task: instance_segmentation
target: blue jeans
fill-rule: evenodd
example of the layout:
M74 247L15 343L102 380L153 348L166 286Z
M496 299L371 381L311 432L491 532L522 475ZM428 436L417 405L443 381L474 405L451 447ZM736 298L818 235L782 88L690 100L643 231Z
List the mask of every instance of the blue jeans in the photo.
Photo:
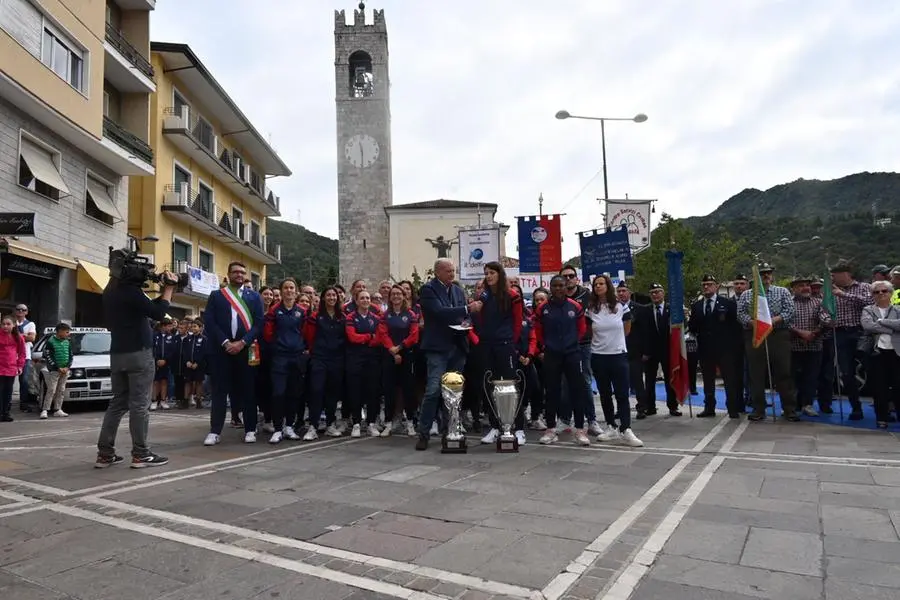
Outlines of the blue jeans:
M597 354L592 354L591 359L592 372L599 390L611 386L616 402L616 410L614 411L612 405L612 399L601 395L601 401L606 423L611 426L616 426L616 416L619 422L619 429L623 432L631 426L631 408L629 398L629 366L627 353L609 355Z
M592 381L590 344L579 345L579 351L581 362L581 370L587 389L587 393L583 400L583 411L585 420L589 423L596 421L596 413L591 386ZM572 414L572 403L568 385L564 378L561 400L558 412L559 419L567 422L571 422Z
M465 364L465 353L459 348L455 347L448 352L441 352L425 351L426 369L426 386L418 426L419 437L427 440L430 436L429 432L439 408L443 414L443 406L440 382L444 373L451 371L462 372Z

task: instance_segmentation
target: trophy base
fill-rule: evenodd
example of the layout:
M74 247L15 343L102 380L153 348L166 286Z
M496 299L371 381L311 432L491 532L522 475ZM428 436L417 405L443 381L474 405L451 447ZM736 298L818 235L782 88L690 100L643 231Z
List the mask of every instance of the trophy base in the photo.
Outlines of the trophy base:
M496 453L519 453L519 444L517 439L513 436L506 438L502 436L497 439L496 446Z
M464 437L457 439L448 439L446 436L442 438L442 443L441 454L460 454L467 453L467 445L466 438Z

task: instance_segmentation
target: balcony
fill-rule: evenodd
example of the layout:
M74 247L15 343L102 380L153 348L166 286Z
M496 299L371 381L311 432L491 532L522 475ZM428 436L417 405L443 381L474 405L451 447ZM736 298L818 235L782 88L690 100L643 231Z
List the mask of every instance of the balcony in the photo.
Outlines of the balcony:
M154 174L153 159L153 150L147 143L105 115L103 121L103 137L102 142L105 147L115 152L127 166L123 165L119 170L122 174L141 176Z
M178 294L182 294L187 297L196 299L199 298L203 299L207 298L211 292L219 288L219 281L216 274L205 271L198 267L192 265L187 261L175 261L173 272L180 274L184 273L189 275L188 283L187 287L182 290L176 292L176 299Z
M230 150L222 145L211 124L188 106L165 108L162 132L180 149L228 186L237 196L244 200L257 212L265 216L279 216L280 199L269 189L265 186L265 178Z
M237 251L255 260L268 264L279 264L281 259L281 246L267 240L256 228L234 219L232 213L223 209L210 200L202 198L198 190L190 189L187 184L175 185L170 184L165 186L161 210L182 223L206 233L224 243L235 246Z
M105 57L104 66L104 77L112 83L118 90L128 93L152 93L156 91L156 85L154 79L154 69L145 56L126 39L122 33L107 21L104 46Z

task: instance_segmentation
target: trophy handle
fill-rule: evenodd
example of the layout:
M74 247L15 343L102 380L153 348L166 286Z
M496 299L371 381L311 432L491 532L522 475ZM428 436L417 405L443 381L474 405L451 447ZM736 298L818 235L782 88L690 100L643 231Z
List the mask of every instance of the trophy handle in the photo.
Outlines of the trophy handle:
M499 416L495 407L494 408L493 396L490 388L493 380L493 374L491 370L486 370L483 377L484 402L485 402L494 416L499 421Z

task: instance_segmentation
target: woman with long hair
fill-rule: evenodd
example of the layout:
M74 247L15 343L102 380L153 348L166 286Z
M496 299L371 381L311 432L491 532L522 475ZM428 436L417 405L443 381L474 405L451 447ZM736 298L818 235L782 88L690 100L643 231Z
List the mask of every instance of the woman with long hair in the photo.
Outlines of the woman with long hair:
M475 314L476 331L479 340L481 358L483 362L483 377L495 380L516 380L519 364L519 346L524 315L522 297L514 290L510 288L504 268L499 262L493 261L484 265L484 287L478 299L482 304L482 309ZM483 398L485 405L489 407L488 413L491 429L482 439L483 444L495 444L500 434L500 424L495 406L491 397ZM524 403L522 403L516 416L514 425L516 437L519 445L524 445L526 441L524 430Z
M273 434L277 431L273 424L272 401L272 386L270 354L268 344L264 338L258 340L260 357L254 384L258 409L263 415L261 430L264 433ZM274 289L268 286L262 286L259 291L263 306L263 314L267 315L276 302Z
M26 352L24 337L20 334L16 324L16 318L10 315L5 315L0 322L0 422L10 422L14 420L10 413L14 382L24 369Z
M378 329L379 340L386 350L383 354L383 388L384 394L385 427L381 434L383 438L390 436L393 429L400 430L400 420L397 416L396 401L399 392L402 408L406 418L406 432L409 437L416 437L416 415L418 404L414 389L413 370L413 348L417 345L419 337L418 316L409 308L403 288L395 283L390 290L387 309L382 316Z
M377 423L380 411L381 358L380 343L377 333L379 318L371 308L371 298L369 292L363 289L358 292L356 298L356 310L347 315L346 324L347 351L346 358L347 393L345 397L349 407L347 412L352 419L351 437L361 437L362 410L365 405L366 411L367 432L371 437L381 436Z
M287 278L280 285L281 301L274 304L265 315L264 338L268 346L272 393L271 406L274 431L268 441L273 444L280 443L284 437L291 440L301 439L294 429L298 416L302 421L304 393L309 359L309 352L302 332L309 314L296 303L298 286L295 278ZM303 439L310 442L319 438L314 427L310 427Z
M640 447L644 444L631 430L631 408L629 398L630 381L626 337L630 331L632 315L627 306L620 304L610 278L604 274L594 277L585 313L591 327L591 369L599 390L611 389L615 397L617 410L613 409L612 400L608 395L601 393L601 404L606 422L605 430L596 438L601 442L617 442L634 447Z
M317 421L324 408L327 427L324 435L331 437L340 437L344 429L336 423L336 410L337 400L343 396L345 380L346 319L339 301L337 288L330 287L323 290L319 310L310 315L304 327L304 336L310 353L309 376L310 381L309 414L311 425ZM346 418L346 407L342 411Z

